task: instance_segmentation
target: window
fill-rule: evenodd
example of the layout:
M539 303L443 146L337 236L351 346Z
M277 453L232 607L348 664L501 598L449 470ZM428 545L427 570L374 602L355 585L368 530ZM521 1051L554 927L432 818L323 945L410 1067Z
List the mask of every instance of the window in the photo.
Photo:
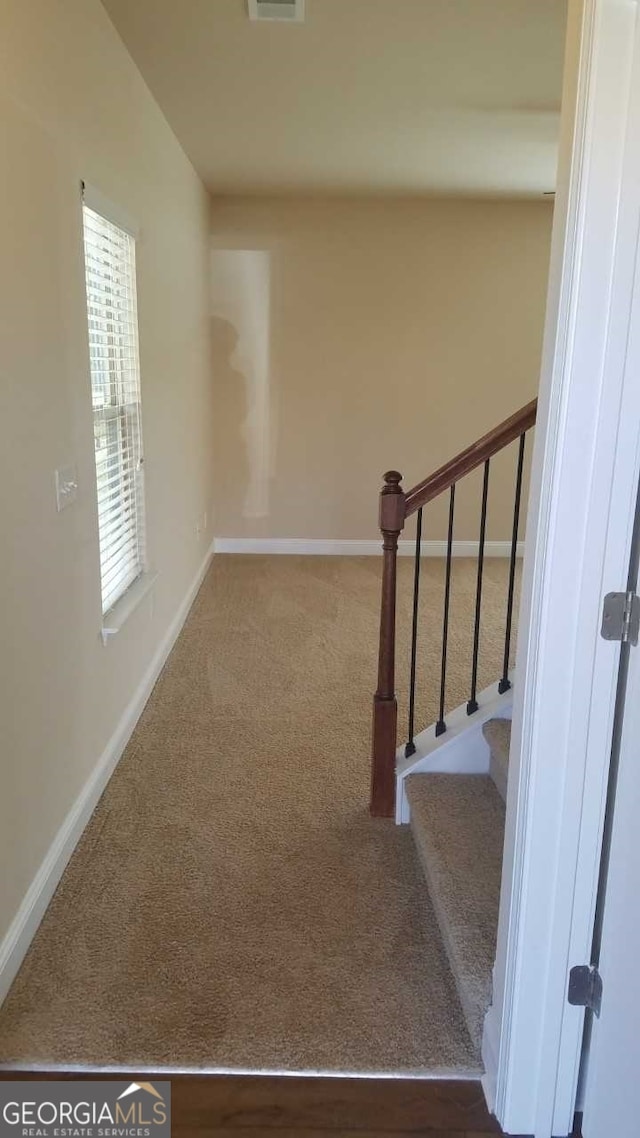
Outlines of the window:
M144 571L144 503L140 384L135 268L135 237L88 205L85 193L83 212L85 263L98 511L102 601L103 614L109 611Z

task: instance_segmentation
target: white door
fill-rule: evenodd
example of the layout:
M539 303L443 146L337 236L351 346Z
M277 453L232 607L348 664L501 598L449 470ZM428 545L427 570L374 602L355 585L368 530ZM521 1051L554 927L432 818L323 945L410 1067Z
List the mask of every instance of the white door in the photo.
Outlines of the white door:
M599 972L603 980L602 1014L593 1020L593 1029L586 1080L583 1125L583 1138L636 1138L640 1132L640 1034L638 1027L640 1015L640 646L630 648L628 684L623 714L619 772L613 819L611 850L605 895Z

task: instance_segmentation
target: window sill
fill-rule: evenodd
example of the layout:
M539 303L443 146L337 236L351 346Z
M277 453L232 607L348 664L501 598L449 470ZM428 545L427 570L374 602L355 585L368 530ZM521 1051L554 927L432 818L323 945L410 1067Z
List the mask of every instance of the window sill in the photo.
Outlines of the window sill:
M143 572L133 583L126 592L104 616L101 632L103 644L107 644L108 640L118 633L131 615L150 591L158 578L158 572Z

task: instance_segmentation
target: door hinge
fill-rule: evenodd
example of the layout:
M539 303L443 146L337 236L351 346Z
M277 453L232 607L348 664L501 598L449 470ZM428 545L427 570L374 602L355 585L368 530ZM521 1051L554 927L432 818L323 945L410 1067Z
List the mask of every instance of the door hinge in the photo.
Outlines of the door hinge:
M575 966L569 971L568 1002L573 1005L590 1009L599 1018L601 1008L603 988L602 979L596 967L588 965Z
M640 597L632 591L625 592L613 592L606 594L603 604L603 611L601 635L605 640L622 642L637 646L640 629Z

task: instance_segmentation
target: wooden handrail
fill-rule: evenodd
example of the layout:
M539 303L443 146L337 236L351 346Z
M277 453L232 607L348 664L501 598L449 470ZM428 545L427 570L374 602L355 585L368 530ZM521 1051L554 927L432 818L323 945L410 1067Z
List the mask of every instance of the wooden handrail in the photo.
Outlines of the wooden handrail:
M537 408L537 398L526 405L422 481L405 493L405 518L449 488L463 477L481 465L535 424Z
M401 473L389 470L384 476L384 486L380 495L380 527L383 538L382 594L378 667L378 685L373 702L371 814L386 817L393 815L395 795L395 760L397 737L397 703L395 689L396 580L398 541L407 517L454 485L463 477L481 465L532 427L536 422L537 402L536 398L529 403L406 493L401 488ZM517 515L513 543L514 552L517 533Z

